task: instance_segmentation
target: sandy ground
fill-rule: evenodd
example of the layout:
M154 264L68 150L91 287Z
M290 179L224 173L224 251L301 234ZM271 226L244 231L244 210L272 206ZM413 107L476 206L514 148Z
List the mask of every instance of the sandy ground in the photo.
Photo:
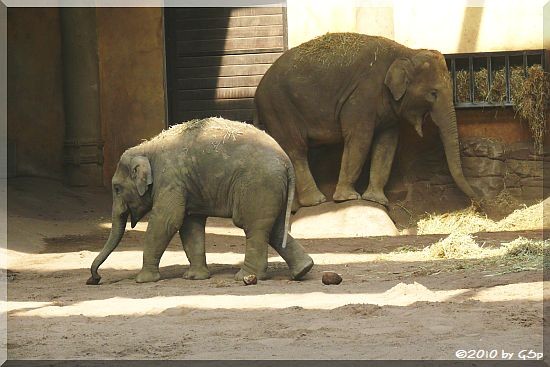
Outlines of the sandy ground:
M90 265L109 234L110 195L102 189L68 189L53 181L21 178L8 182L8 301L4 304L8 317L8 359L455 359L456 350L497 350L500 359L503 351L512 353L515 360L521 350L543 351L543 286L542 271L502 272L497 264L483 268L468 260L411 261L410 257L390 256L391 251L405 245L421 248L442 237L438 235L300 240L317 264L303 281L288 281L285 263L272 252L270 256L270 279L249 287L232 279L243 258L243 234L226 220L211 220L207 229L207 257L212 277L203 281L189 281L181 277L188 264L177 238L172 241L161 263L161 281L151 284L136 284L133 279L141 266L141 250L146 222L128 231L119 247L100 269L102 285L86 286ZM478 233L478 240L492 246L519 237L541 238L542 232ZM332 269L343 276L340 286L326 286L321 283L321 273Z

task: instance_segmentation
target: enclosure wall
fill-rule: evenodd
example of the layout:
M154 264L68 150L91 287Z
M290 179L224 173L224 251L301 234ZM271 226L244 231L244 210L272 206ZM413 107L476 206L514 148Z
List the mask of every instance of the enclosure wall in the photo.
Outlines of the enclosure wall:
M162 8L98 8L97 13L100 72L100 94L102 129L104 144L104 182L108 187L121 154L128 148L159 133L166 125L165 100L163 23Z
M361 7L361 1L340 1L321 6L315 0L288 0L288 20L289 46L293 47L314 37L328 32L349 31L384 36L413 48L425 48L436 49L445 53L515 50L520 49L539 49L543 47L543 1L536 0L520 2L493 0L485 0L482 7L467 7L467 1L452 1L421 0L415 1L399 0L378 2L380 6Z
M55 8L8 8L8 148L9 170L11 175L48 177L58 179L62 179L62 153L65 128L64 124L60 27L59 18L59 10Z

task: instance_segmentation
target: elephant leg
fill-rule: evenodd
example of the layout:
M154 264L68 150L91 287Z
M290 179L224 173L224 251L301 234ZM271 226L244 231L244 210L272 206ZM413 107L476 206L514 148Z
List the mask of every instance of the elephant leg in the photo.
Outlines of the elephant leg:
M384 188L388 181L391 171L391 169L398 142L398 133L400 131L396 128L392 128L380 132L375 138L373 144L370 172L369 184L367 189L362 196L363 199L375 202L387 206L388 200L384 193Z
M325 195L320 192L311 173L307 157L307 148L305 148L298 150L286 150L294 166L296 178L296 188L299 206L312 206L317 205L326 201Z
M195 280L204 279L208 279L210 275L206 262L205 249L205 230L206 216L188 215L186 218L182 226L179 231L180 238L187 257L190 264L190 267L184 275L185 278Z
M185 201L182 194L175 194L173 189L168 192L160 193L158 201L153 205L146 233L145 245L143 255L143 264L142 269L135 279L138 283L158 281L160 278L159 266L160 260L170 241L178 230L182 227L185 213Z
M344 147L340 171L339 177L335 192L333 196L334 201L339 202L350 200L360 199L361 195L356 191L354 186L360 174L369 151L372 134L371 129L361 133L354 132L345 137Z
M235 280L241 280L248 275L255 274L258 279L265 279L267 274L268 243L269 230L261 228L263 229L255 229L245 230L246 236L246 246L244 262L239 272L235 276Z
M314 264L312 258L306 253L301 245L289 234L287 234L287 240L285 249L282 247L283 233L282 231L274 230L270 238L270 244L285 261L289 267L290 271L290 276L292 280L300 280L304 275L310 271ZM282 221L284 222L284 217L282 217Z

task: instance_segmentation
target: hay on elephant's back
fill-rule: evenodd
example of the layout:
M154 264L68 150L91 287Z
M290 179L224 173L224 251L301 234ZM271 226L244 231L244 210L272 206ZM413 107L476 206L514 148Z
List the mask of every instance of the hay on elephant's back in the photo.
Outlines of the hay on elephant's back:
M144 141L144 143L166 139L185 134L190 134L208 129L216 130L221 132L220 136L220 140L216 147L224 143L229 139L236 140L238 136L243 134L246 129L255 129L252 125L242 122L229 120L219 117L209 117L211 118L195 119L177 124L173 125L148 141Z
M349 65L356 57L362 47L367 44L369 38L361 34L360 33L329 33L315 38L300 45L296 49L296 59L300 61L309 60L313 60L324 65L328 65L339 64L343 66Z

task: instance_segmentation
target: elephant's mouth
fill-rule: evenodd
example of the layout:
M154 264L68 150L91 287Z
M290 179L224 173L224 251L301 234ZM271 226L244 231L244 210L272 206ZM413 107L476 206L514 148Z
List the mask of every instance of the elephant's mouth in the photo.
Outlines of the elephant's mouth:
M423 136L423 125L430 115L430 112L427 112L422 115L422 116L418 118L413 122L413 126L418 135L422 138Z
M143 216L143 215L138 214L136 210L131 208L129 208L130 214L131 228L134 228L139 221Z

